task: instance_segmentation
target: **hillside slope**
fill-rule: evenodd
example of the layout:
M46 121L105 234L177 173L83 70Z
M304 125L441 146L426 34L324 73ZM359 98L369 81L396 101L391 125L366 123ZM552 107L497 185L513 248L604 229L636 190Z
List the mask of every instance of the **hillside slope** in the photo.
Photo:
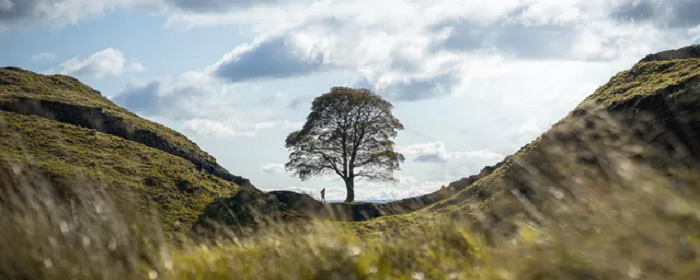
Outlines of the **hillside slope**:
M53 188L68 199L78 191L106 191L119 209L132 213L136 206L138 215L150 215L154 209L160 217L166 233L172 236L187 233L206 207L217 199L235 195L241 186L257 191L247 179L230 174L216 163L215 159L202 150L184 136L159 124L145 120L117 106L94 90L71 77L58 75L46 76L11 67L0 69L0 178L0 202L18 186L33 185L45 185Z
M698 213L686 213L687 209L668 209L669 205L696 205L700 203L700 190L696 189L700 167L700 63L700 46L691 47L648 56L629 70L619 73L585 100L573 111L536 140L524 147L491 174L450 198L420 211L426 213L466 214L493 236L506 237L516 233L526 225L593 226L609 218L608 213L633 212L637 206L668 222ZM688 223L687 227L697 230L700 225Z
M380 218L376 220L350 226L362 234L383 233L434 219L433 215L466 218L485 235L496 240L515 238L528 229L556 231L562 228L601 228L628 225L620 221L619 213L626 212L631 216L649 220L649 226L661 226L682 235L700 231L700 225L694 217L700 217L690 205L700 205L700 133L700 45L649 55L631 68L616 75L545 133L510 156L488 176L483 177L454 195L411 214ZM687 220L681 229L677 228L679 220Z
M248 179L233 175L217 164L215 158L203 151L194 143L181 134L156 123L143 119L132 113L116 105L97 91L81 83L77 79L62 75L56 75L46 76L13 67L0 68L0 111L5 111L28 115L33 115L96 130L105 133L143 144L186 159L205 171L223 179L232 181L240 185L251 185Z

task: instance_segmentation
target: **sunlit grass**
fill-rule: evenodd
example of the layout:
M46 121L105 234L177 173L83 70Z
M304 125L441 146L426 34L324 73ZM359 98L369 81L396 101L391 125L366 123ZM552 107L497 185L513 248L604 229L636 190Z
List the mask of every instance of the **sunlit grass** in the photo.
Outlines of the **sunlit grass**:
M556 224L546 225L523 221L513 236L487 238L489 231L481 227L468 214L418 214L387 217L364 223L315 222L308 224L275 224L248 236L226 235L200 242L184 240L176 244L162 235L156 218L116 210L108 193L95 191L87 186L79 187L69 199L62 198L39 178L24 178L15 182L28 184L20 188L3 185L0 243L0 278L5 279L368 279L698 279L700 263L696 255L699 249L700 209L693 198L670 191L664 180L648 173L635 182L641 188L636 191L613 189L606 200L597 201L595 207L586 209L581 204L569 204L572 211L560 214ZM693 186L699 186L697 176L692 177Z
M117 202L116 206L126 210L124 201L134 200L129 210L142 214L151 211L150 207L155 205L162 218L162 224L168 235L180 235L187 232L205 208L218 197L227 197L236 193L239 188L235 184L197 170L195 165L185 159L114 136L101 133L90 134L90 130L33 116L26 116L0 111L0 168L8 171L42 172L55 188L70 192L76 182L109 192L111 199ZM26 171L29 167L33 167L30 171Z
M217 162L212 156L202 150L193 142L180 133L157 123L142 118L118 106L102 94L82 83L75 78L63 75L42 75L17 68L0 68L0 102L15 101L22 98L34 100L58 102L59 104L83 106L90 108L99 108L105 115L119 118L134 129L139 129L151 132L163 140L162 147L175 148L183 154L187 154L191 158L196 158L211 163Z

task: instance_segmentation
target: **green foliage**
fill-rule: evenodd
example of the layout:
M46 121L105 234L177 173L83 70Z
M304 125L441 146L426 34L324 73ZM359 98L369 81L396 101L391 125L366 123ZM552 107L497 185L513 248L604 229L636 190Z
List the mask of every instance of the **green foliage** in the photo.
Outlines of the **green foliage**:
M345 181L348 192L346 202L354 202L353 183L356 178L374 181L394 181L393 172L399 169L399 165L405 158L393 150L394 143L392 139L397 136L398 131L403 129L403 125L392 115L392 104L370 90L335 87L329 92L315 99L305 124L301 130L290 133L286 140L286 146L291 152L286 168L304 180L314 176L332 174L338 175Z

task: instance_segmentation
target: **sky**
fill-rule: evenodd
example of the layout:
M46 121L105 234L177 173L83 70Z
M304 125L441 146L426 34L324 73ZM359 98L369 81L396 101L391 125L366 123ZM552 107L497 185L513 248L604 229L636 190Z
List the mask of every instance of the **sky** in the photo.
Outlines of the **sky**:
M309 112L312 99L337 86L370 88L394 104L394 114L405 126L395 141L406 158L396 184L356 182L356 200L399 199L431 192L452 181L478 173L485 165L492 165L533 140L616 73L628 69L647 54L677 48L700 42L700 0L441 0L431 1L409 0L55 0L0 0L0 66L17 66L40 73L73 75L126 109L185 134L233 174L249 178L257 188L268 190L293 190L316 194L325 186L328 200L342 200L345 196L344 182L330 176L302 182L283 170L289 155L283 144L287 134L300 128Z

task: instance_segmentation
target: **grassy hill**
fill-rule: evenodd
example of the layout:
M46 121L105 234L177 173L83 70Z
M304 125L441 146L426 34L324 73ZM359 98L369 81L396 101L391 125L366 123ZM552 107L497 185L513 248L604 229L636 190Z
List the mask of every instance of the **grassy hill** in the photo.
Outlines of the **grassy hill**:
M132 113L116 105L97 91L81 83L76 79L68 76L58 75L45 76L13 67L0 68L0 111L4 111L28 115L33 115L92 129L146 145L186 159L207 172L223 179L232 181L240 185L251 185L247 179L232 175L217 164L215 158L203 151L194 143L181 134L156 123L143 119Z
M488 201L499 195L505 196L514 201L524 200L532 203L514 203L526 207L535 207L528 210L520 209L519 213L549 213L555 210L543 205L560 196L574 199L581 191L575 188L586 189L586 192L615 190L614 185L640 182L628 174L617 174L623 171L633 173L639 172L639 179L646 177L665 180L681 180L688 179L685 173L696 171L700 161L700 140L697 136L700 131L700 56L682 56L678 59L642 61L631 69L620 73L586 99L572 112L537 139L506 159L505 163L491 175L477 182L457 195L431 207L426 211L436 211L452 205L463 208L466 202L476 198L481 201ZM694 189L686 189L684 195L694 195ZM692 51L700 49L696 46L677 51ZM607 186L603 189L592 189L588 186Z
M5 176L4 187L15 185L26 175L22 170L44 174L42 179L49 182L62 193L71 193L79 189L77 185L85 185L85 189L106 190L114 199L119 208L136 207L139 213L146 215L155 209L162 218L162 225L168 235L178 235L187 232L206 206L218 198L232 196L239 190L239 184L250 184L246 179L232 175L216 164L215 159L202 150L184 136L161 125L143 119L117 106L99 93L73 78L59 75L46 76L15 68L0 68L0 172Z

